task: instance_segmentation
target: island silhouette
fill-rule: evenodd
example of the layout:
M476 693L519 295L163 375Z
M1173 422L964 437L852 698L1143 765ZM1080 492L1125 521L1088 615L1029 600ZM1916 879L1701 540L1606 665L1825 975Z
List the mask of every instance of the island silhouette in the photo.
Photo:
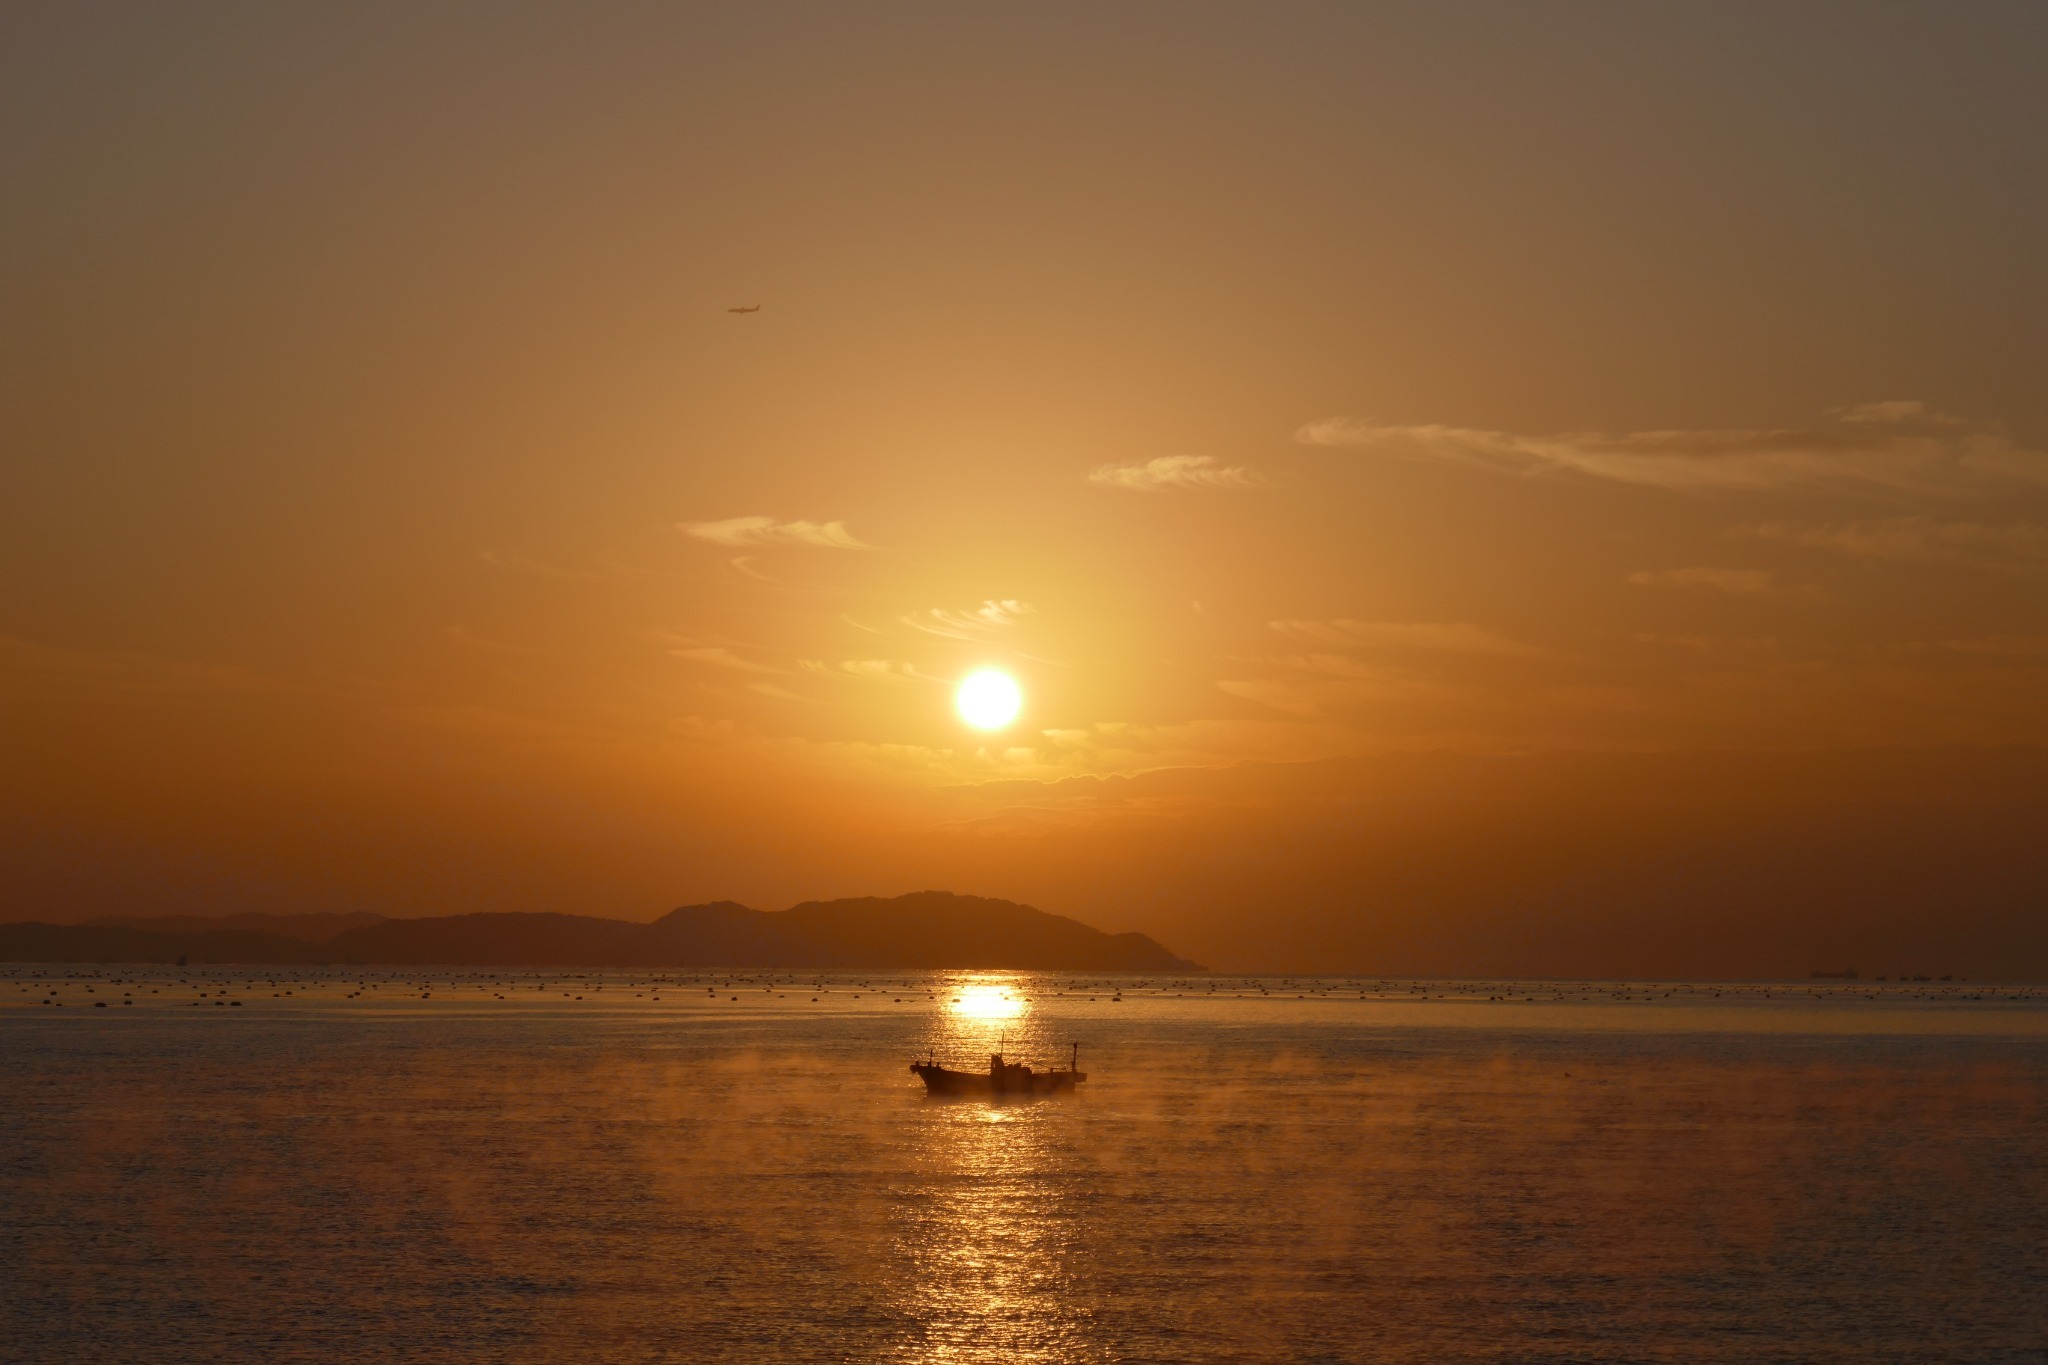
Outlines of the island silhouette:
M137 962L209 964L460 965L524 967L657 967L905 969L990 968L1085 971L1202 971L1143 933L1105 933L1073 919L1010 901L925 890L896 897L805 902L782 912L764 912L730 901L683 906L650 923L558 913L478 913L402 919L349 915L116 916L68 926L32 921L0 924L0 960L26 962Z

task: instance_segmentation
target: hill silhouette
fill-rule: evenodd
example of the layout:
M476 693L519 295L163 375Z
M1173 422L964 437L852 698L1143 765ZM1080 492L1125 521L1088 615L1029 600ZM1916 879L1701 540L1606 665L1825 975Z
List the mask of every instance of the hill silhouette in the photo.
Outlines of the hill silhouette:
M779 912L761 912L729 901L681 907L650 924L553 913L489 913L357 923L319 942L309 936L315 926L289 924L290 916L122 918L71 927L30 922L0 925L0 961L166 962L271 964L456 965L550 967L905 969L992 968L1101 971L1200 971L1142 933L1107 934L1068 918L1007 901L928 890L899 897L810 902ZM240 927L250 919L267 920L266 931Z

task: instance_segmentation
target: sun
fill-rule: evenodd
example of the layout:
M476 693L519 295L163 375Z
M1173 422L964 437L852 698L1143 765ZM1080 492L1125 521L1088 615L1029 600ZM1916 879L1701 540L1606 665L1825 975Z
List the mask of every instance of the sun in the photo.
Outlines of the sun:
M955 698L957 711L966 723L978 729L995 730L1006 726L1018 715L1023 697L1018 684L1007 674L995 669L983 669L970 674L959 684Z

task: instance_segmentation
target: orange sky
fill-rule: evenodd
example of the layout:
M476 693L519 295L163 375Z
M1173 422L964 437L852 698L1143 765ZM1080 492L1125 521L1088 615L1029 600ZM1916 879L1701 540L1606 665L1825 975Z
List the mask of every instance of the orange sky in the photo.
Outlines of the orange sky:
M1866 877L1901 837L1933 868L1964 859L1961 829L2011 829L2004 853L1972 852L1970 905L2039 904L2048 876L2027 835L2048 728L2048 267L2048 16L2036 5L1699 5L542 7L11 7L0 23L0 346L0 908L8 919L164 908L563 909L647 918L678 902L951 889L1023 898L1229 966L1797 970L1854 950L2048 972L2048 930L2007 909L1957 929L1955 898L1893 876L1887 939L1809 892ZM1598 831L1725 752L1805 753L1699 798L1751 832L1687 845L1599 913L1560 889L1529 901L1526 942L1484 918L1507 897L1611 873L1622 850ZM1420 833L1431 893L1362 852L1390 826L1357 823L1489 755L1666 755L1640 790L1565 768ZM1798 921L1796 948L1715 930L1679 904L1700 859L1732 878L1718 895ZM950 685L977 665L1010 670L1027 697L1020 722L993 738L961 727ZM1517 809L1576 824L1551 871L1477 872L1525 824ZM1883 789L1891 813L1782 857L1756 843ZM1789 780L1889 746L1892 766L1775 804ZM1331 839L1280 857L1273 812L1300 800ZM1927 746L1971 819L1920 819ZM1139 775L1156 785L1136 814L1067 781ZM1186 873L1198 856L1263 869L1247 884ZM1436 754L1435 776L1373 761Z

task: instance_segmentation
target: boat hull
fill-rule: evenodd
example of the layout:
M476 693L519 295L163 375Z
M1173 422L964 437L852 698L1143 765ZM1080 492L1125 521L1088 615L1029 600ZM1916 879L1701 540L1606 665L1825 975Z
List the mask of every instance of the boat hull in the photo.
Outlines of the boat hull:
M929 1064L913 1063L909 1069L924 1081L929 1096L936 1097L1029 1097L1071 1093L1077 1083L1087 1079L1086 1073L1071 1071L1030 1072L1020 1067L1006 1067L998 1074L964 1072Z

